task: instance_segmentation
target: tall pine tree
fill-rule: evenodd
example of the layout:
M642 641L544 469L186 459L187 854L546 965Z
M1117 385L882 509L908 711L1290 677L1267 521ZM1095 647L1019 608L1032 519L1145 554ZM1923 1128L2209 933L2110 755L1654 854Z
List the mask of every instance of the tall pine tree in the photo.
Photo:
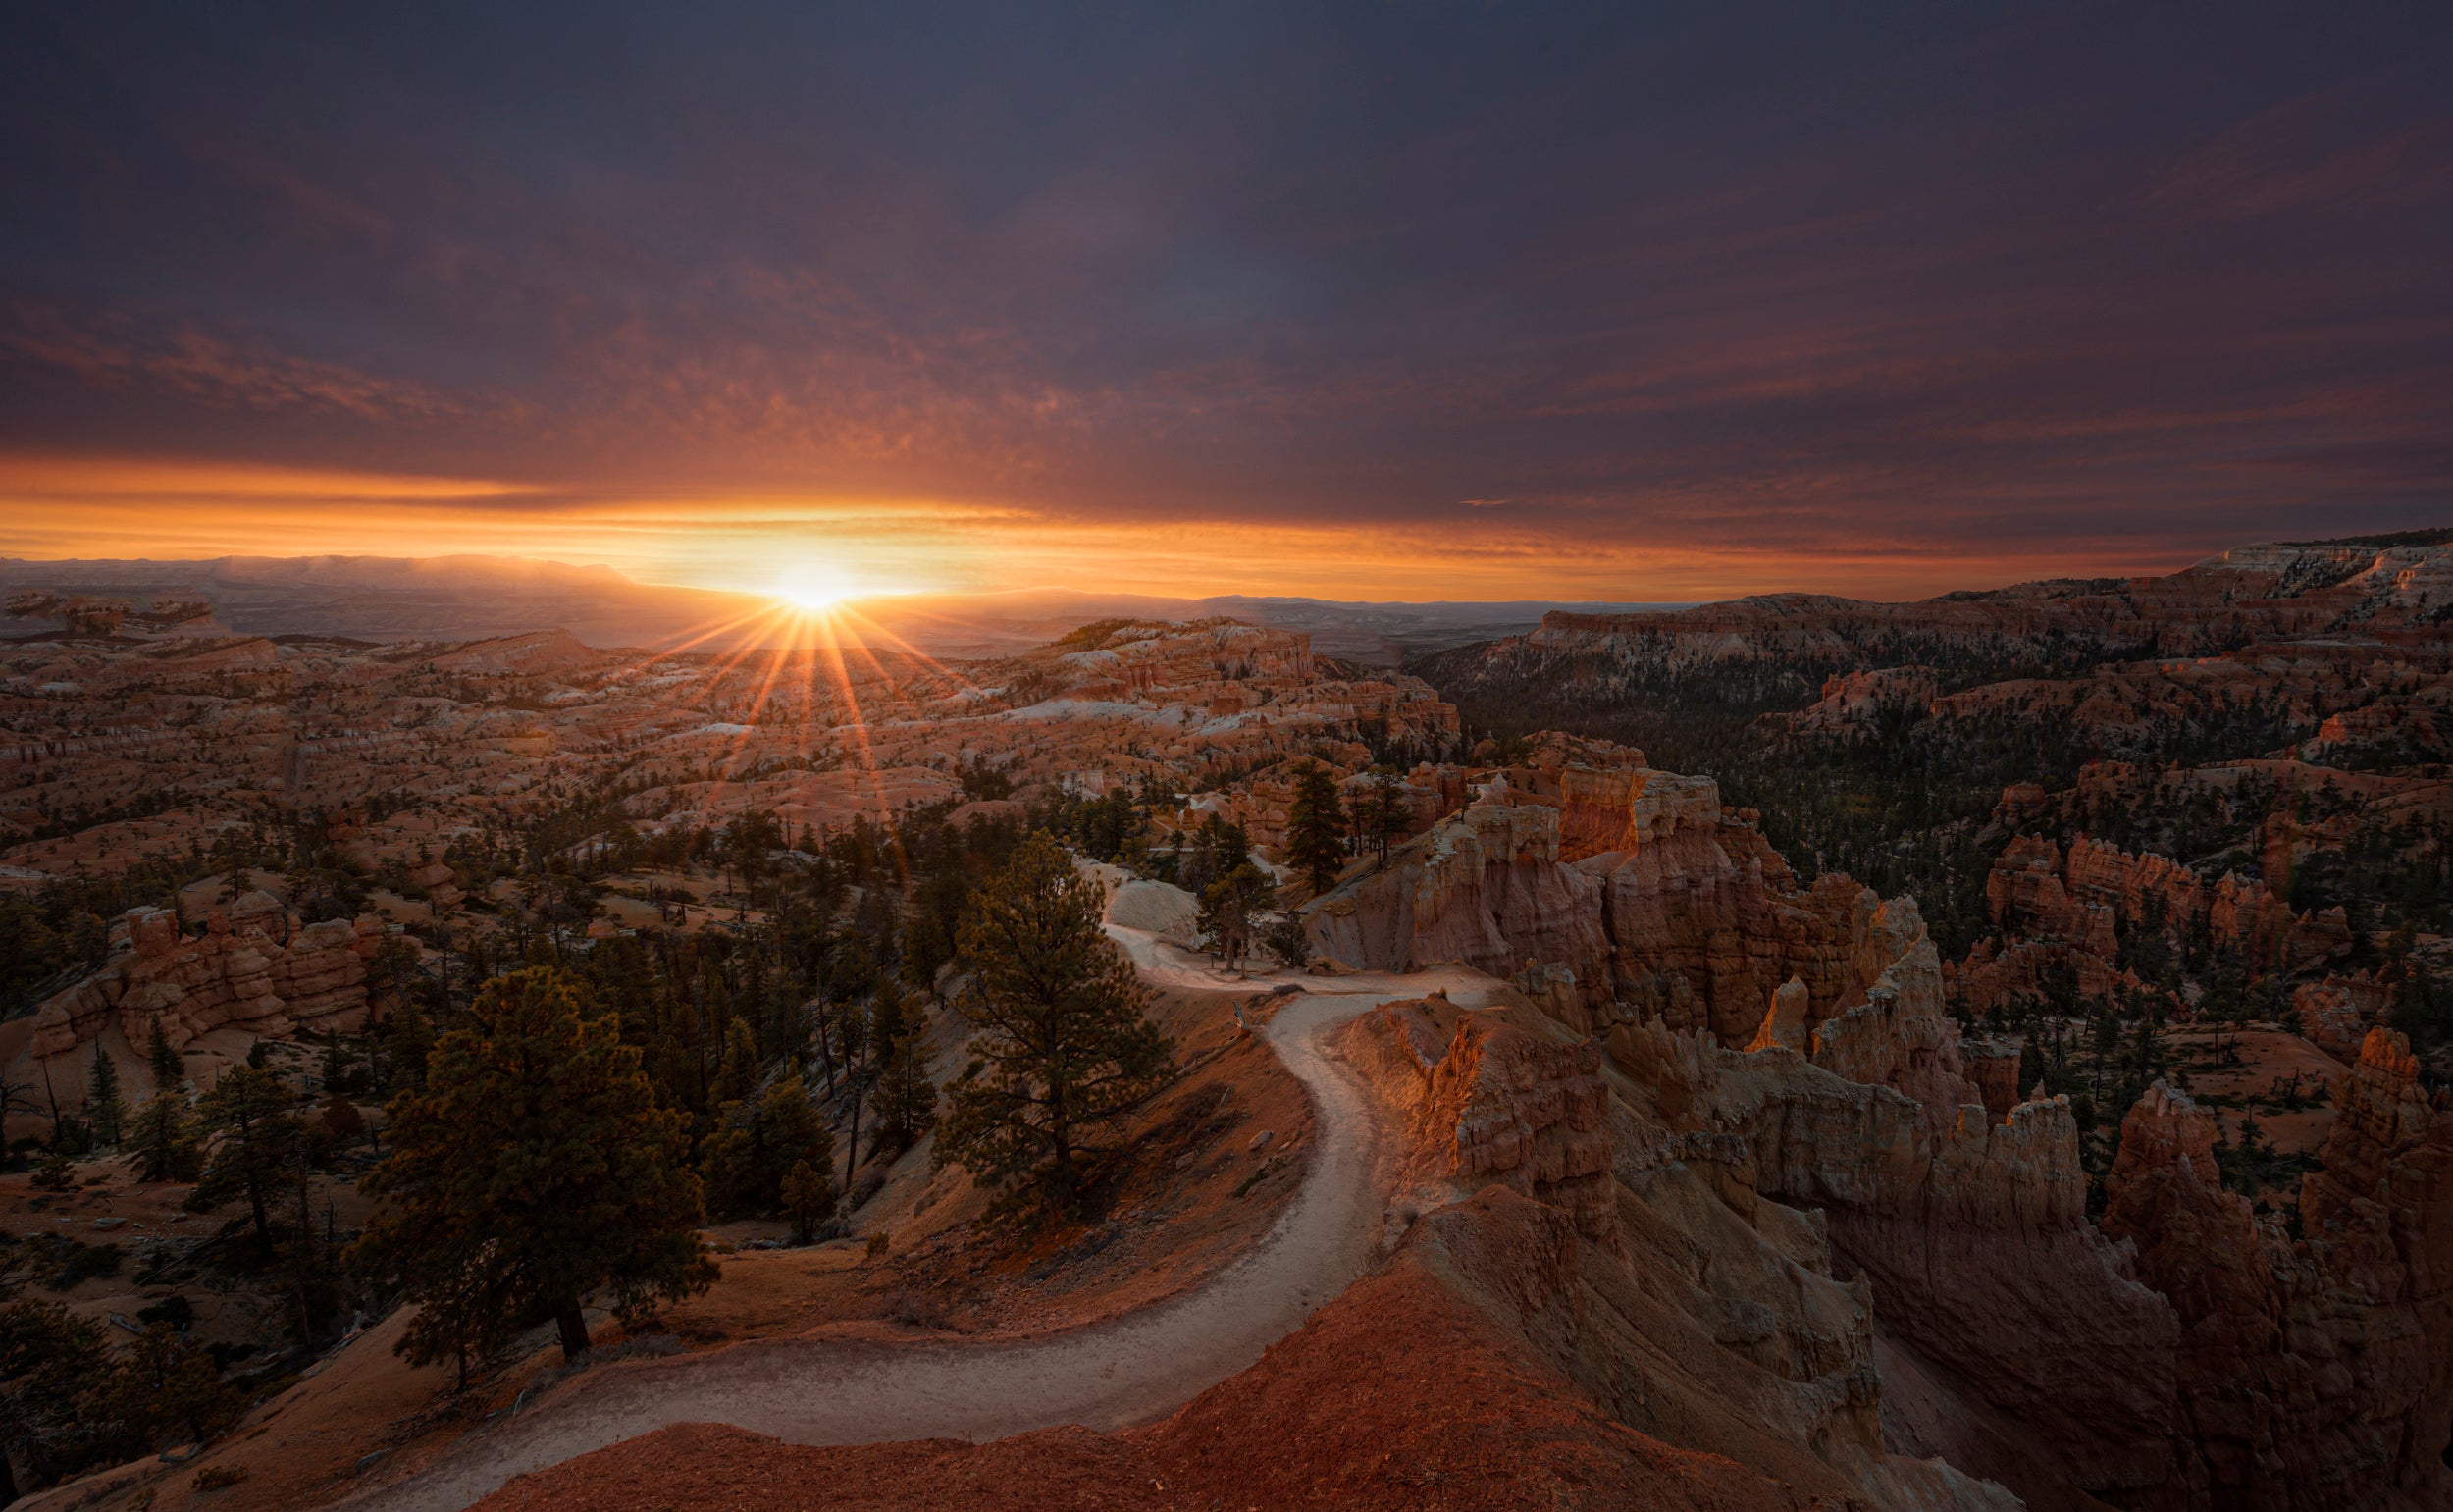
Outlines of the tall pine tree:
M878 1122L877 1141L898 1151L909 1148L933 1127L937 1119L937 1091L932 1078L932 1059L923 1016L914 1022L908 1022L890 1043L880 1068L874 1099Z
M1212 883L1202 893L1198 922L1229 968L1235 967L1249 950L1254 927L1254 914L1275 905L1278 891L1265 872L1246 861Z
M204 1126L215 1136L205 1169L186 1205L194 1211L208 1211L243 1195L258 1238L271 1237L271 1205L283 1190L297 1144L304 1138L304 1128L295 1112L297 1100L281 1073L268 1068L241 1066L228 1069L198 1103Z
M135 1114L130 1133L140 1181L155 1182L192 1179L199 1173L193 1122L184 1096L175 1087L155 1093Z
M168 1043L161 1017L158 1013L151 1021L147 1052L149 1069L156 1094L178 1088L185 1079L184 1065L177 1050Z
M104 1047L101 1035L97 1035L93 1043L93 1056L89 1069L85 1115L93 1141L98 1146L115 1146L119 1143L126 1118L126 1109L116 1066Z
M706 1144L706 1180L710 1204L721 1213L738 1216L774 1212L785 1203L781 1187L792 1167L809 1163L831 1171L832 1135L818 1116L798 1073L786 1072L754 1101L737 1101L723 1105L719 1125Z
M1305 760L1295 771L1295 785L1285 832L1285 850L1288 863L1307 880L1316 896L1333 886L1344 863L1346 819L1334 775L1315 761Z
M938 1132L937 1159L962 1164L983 1184L1001 1184L1055 1211L1076 1210L1094 1165L1117 1148L1106 1141L1131 1107L1165 1080L1173 1066L1173 1045L1144 1015L1145 995L1128 963L1101 929L1105 897L1047 833L1030 836L979 895L961 931L962 950L972 973L959 1010L974 1031L967 1048L983 1070L952 1087Z

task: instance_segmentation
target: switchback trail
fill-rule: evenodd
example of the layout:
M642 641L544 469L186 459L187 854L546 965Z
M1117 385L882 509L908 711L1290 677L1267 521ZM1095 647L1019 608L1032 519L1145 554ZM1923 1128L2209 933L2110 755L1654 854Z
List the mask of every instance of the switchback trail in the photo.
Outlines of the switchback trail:
M1093 1326L1020 1342L897 1345L786 1338L748 1341L705 1354L615 1364L581 1376L536 1409L463 1438L432 1465L400 1482L348 1498L339 1505L384 1512L460 1512L515 1477L675 1423L717 1421L804 1444L848 1444L934 1437L985 1440L1068 1423L1108 1431L1156 1419L1247 1366L1363 1273L1378 1240L1384 1201L1374 1180L1376 1137L1367 1095L1321 1042L1325 1032L1386 1000L1416 995L1390 978L1372 978L1291 999L1261 1031L1315 1101L1319 1130L1305 1181L1274 1228L1254 1249L1191 1291ZM1211 978L1194 958L1165 950L1137 931L1114 930L1148 975L1182 986L1266 986Z

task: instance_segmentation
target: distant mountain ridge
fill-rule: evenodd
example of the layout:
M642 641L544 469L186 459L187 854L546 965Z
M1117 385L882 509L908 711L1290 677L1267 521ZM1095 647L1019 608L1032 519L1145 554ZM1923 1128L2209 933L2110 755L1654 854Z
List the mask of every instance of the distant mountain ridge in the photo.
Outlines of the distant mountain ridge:
M50 561L0 558L0 595L34 590L146 601L167 596L209 600L218 622L240 634L342 636L367 640L465 640L560 628L593 647L637 646L729 652L791 640L804 632L768 596L638 582L609 567L479 555L415 558L325 555L288 558L234 556L194 560L92 559ZM952 658L999 657L1040 645L1089 620L1114 616L1176 620L1227 616L1311 634L1320 652L1382 667L1441 648L1535 630L1546 611L1661 608L1549 601L1374 603L1249 596L1187 599L1038 590L1014 594L891 596L860 600L835 628L845 639Z
M2328 541L2265 543L2235 547L2162 577L2044 580L1904 602L1875 602L1807 593L1757 596L1671 610L1625 612L1549 611L1539 629L1514 639L1443 652L1433 678L1446 687L1520 676L1536 664L1569 656L1676 674L1714 664L1759 661L1837 672L1903 664L2053 669L2105 658L2211 654L2266 640L2342 633L2380 635L2426 631L2453 617L2453 529Z

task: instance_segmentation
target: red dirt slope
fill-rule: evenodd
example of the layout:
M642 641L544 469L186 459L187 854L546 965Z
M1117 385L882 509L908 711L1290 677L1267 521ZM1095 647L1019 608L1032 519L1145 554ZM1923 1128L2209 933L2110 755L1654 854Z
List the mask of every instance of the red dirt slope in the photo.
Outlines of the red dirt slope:
M485 1512L664 1512L671 1508L785 1512L801 1509L993 1512L1108 1506L1190 1511L1215 1508L1467 1509L1540 1508L1785 1509L1801 1505L1786 1488L1724 1458L1676 1450L1602 1416L1576 1387L1424 1265L1411 1244L1386 1267L1360 1281L1246 1371L1204 1393L1167 1422L1115 1435L1060 1428L976 1446L944 1440L822 1448L788 1444L725 1426L686 1425L643 1436L514 1482L481 1504Z

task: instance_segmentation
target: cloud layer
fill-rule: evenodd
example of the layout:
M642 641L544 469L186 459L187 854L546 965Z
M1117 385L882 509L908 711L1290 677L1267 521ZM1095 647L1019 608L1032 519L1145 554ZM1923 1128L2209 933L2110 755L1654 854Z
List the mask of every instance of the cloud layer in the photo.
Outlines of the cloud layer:
M0 549L48 552L149 538L257 550L396 550L441 528L496 546L702 581L754 583L780 554L827 553L908 587L1140 577L1153 590L1660 599L1801 585L1902 594L2037 573L2165 566L2237 540L2453 522L2452 15L2437 7L598 7L58 8L14 19L0 60L0 188L14 209L0 251ZM254 495L154 479L68 511L24 479L76 464L393 477L384 490ZM432 478L488 480L484 489L417 493Z

